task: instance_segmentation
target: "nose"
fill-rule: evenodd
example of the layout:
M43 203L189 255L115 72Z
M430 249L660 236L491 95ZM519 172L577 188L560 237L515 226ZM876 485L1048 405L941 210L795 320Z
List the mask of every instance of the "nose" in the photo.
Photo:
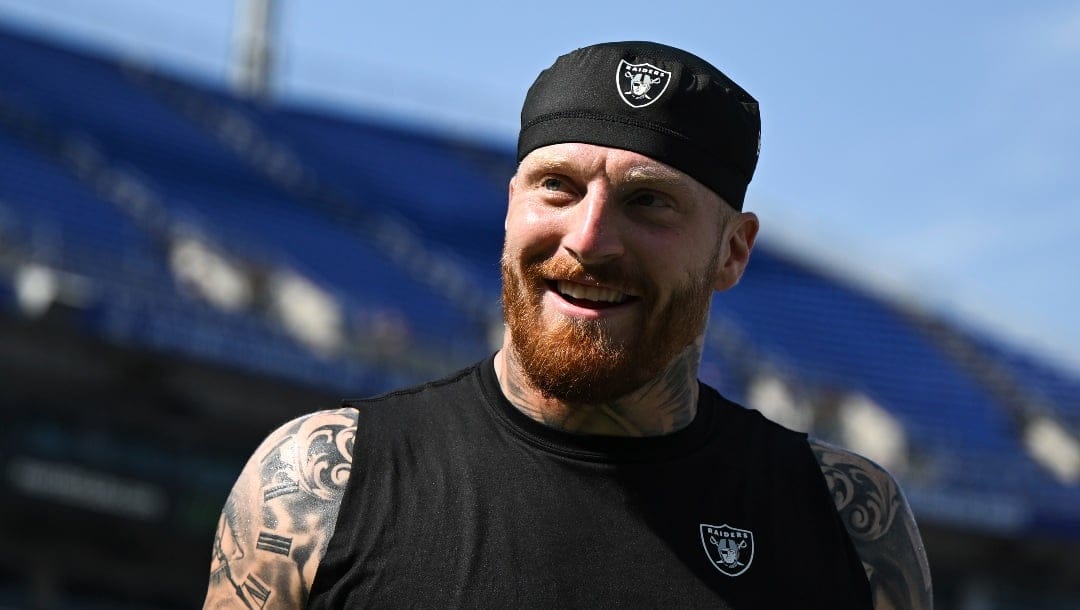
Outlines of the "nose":
M591 191L575 205L569 216L565 234L562 240L562 247L582 265L601 263L619 258L624 252L624 245L620 229L617 206L608 193L598 189Z

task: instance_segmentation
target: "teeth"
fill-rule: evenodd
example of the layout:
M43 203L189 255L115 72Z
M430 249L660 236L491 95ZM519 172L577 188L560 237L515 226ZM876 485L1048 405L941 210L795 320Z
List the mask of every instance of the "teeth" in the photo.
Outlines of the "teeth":
M621 303L627 299L627 295L620 292L602 288L582 285L565 281L559 281L557 285L560 293L574 298L600 302Z

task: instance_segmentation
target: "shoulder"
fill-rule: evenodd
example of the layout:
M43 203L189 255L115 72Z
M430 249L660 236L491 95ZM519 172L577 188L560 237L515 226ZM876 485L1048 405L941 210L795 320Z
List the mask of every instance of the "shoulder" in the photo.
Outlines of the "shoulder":
M865 568L874 596L876 609L908 608L918 610L932 608L930 572L922 541L910 508L897 482L886 470L863 456L810 437L808 441L826 481L839 515Z
M437 403L446 396L465 391L463 387L477 374L484 362L479 362L440 378L420 384L393 390L382 394L364 398L347 399L342 402L343 406L364 410L369 410L373 407L389 404L395 407L432 402Z
M345 487L351 471L353 448L357 427L357 412L350 407L316 412L296 418L273 431L256 450L243 469L226 501L214 539L209 586L205 607L299 607L304 604L317 568L333 532Z

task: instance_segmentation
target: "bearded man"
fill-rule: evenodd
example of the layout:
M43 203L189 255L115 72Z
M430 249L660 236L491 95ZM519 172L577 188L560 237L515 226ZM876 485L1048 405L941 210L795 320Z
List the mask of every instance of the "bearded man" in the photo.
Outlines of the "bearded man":
M502 271L506 331L502 349L488 359L443 380L301 417L275 431L248 462L225 506L215 541L206 607L529 607L930 608L930 578L917 528L894 479L866 459L789 431L725 399L696 378L712 294L735 287L747 265L760 222L742 206L757 161L760 129L757 101L718 70L692 54L652 42L598 44L564 55L538 77L526 96L518 145L519 168L510 181Z

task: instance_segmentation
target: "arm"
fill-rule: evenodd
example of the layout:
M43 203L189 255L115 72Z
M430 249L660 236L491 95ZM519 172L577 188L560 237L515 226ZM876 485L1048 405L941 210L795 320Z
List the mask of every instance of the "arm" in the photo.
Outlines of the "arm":
M356 413L351 408L313 413L289 422L270 434L247 463L227 499L220 518L213 545L208 592L203 608L299 608L305 605L316 570L332 535L345 486L351 470L352 448L357 424Z
M930 571L921 538L910 509L899 487L889 473L865 457L811 438L810 444L825 477L837 508L861 559L873 592L875 610L891 610L895 609L930 610L932 606Z

